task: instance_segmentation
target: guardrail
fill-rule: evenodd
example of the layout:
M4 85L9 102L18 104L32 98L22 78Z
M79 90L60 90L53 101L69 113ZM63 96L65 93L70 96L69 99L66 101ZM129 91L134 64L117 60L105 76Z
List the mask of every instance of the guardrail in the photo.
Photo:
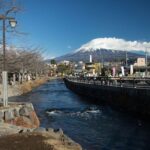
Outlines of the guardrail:
M139 88L150 88L150 78L146 78L134 77L107 77L101 76L99 77L66 77L68 80L81 83L92 84L107 86L126 87Z

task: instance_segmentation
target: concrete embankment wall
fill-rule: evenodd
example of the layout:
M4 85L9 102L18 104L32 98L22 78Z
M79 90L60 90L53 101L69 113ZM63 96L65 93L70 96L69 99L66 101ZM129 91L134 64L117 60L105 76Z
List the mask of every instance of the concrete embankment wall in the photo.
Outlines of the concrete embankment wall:
M45 77L41 77L43 78L39 78L35 80L32 80L24 82L21 84L20 84L16 82L16 84L12 85L8 85L8 97L18 96L22 94L30 92L31 90L45 83L45 81L46 83L48 79L51 80L51 77L50 79ZM0 84L0 99L2 99L2 84Z
M101 103L103 102L109 104L114 107L121 110L125 110L129 112L132 112L139 115L146 116L150 117L150 90L146 89L131 88L123 87L108 86L91 84L79 83L66 80L64 80L66 84L67 87L76 93L85 96L89 97L87 98L94 102L95 100L97 103Z

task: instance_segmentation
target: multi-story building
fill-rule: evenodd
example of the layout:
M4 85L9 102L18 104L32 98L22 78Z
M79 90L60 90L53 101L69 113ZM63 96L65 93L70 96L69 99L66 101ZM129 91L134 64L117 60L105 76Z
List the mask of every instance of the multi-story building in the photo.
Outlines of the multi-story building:
M146 66L146 63L145 58L137 58L137 62L133 64L135 65L133 66L135 66L139 67Z

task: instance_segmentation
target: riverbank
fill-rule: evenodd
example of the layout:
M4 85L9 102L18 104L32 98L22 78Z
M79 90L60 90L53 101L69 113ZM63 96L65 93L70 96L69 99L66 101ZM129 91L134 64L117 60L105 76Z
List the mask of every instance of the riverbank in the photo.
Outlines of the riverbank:
M73 141L64 134L62 133L64 132L57 132L52 129L48 129L48 131L46 131L43 127L43 131L41 128L41 131L37 131L35 130L31 132L22 133L9 135L2 137L0 137L0 144L1 150L39 150L77 150L82 150L81 146Z
M9 106L4 108L1 102L0 109L0 146L2 150L27 150L25 149L32 150L65 150L82 150L81 146L75 142L65 135L61 129L44 128L40 127L40 123L32 104L30 103L25 103L9 102ZM40 79L26 82L20 85L18 84L11 86L9 85L8 89L8 93L9 97L14 96L20 95L31 91L32 89L37 87L42 84L43 84L49 80L51 80L54 78L42 78Z
M57 130L55 130L51 128L45 129L47 128L38 128L32 129L16 126L8 124L1 124L0 122L0 149L3 150L82 150L81 146L72 140L67 136L65 135L61 129Z

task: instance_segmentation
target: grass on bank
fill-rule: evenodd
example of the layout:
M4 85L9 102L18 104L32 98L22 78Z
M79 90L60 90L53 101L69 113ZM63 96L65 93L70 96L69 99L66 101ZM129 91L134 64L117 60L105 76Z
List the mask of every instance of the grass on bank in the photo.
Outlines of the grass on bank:
M37 79L32 81L24 82L21 86L20 88L22 93L26 93L30 91L34 88L37 87L42 84L46 82L48 80L45 78L40 78L42 79Z

